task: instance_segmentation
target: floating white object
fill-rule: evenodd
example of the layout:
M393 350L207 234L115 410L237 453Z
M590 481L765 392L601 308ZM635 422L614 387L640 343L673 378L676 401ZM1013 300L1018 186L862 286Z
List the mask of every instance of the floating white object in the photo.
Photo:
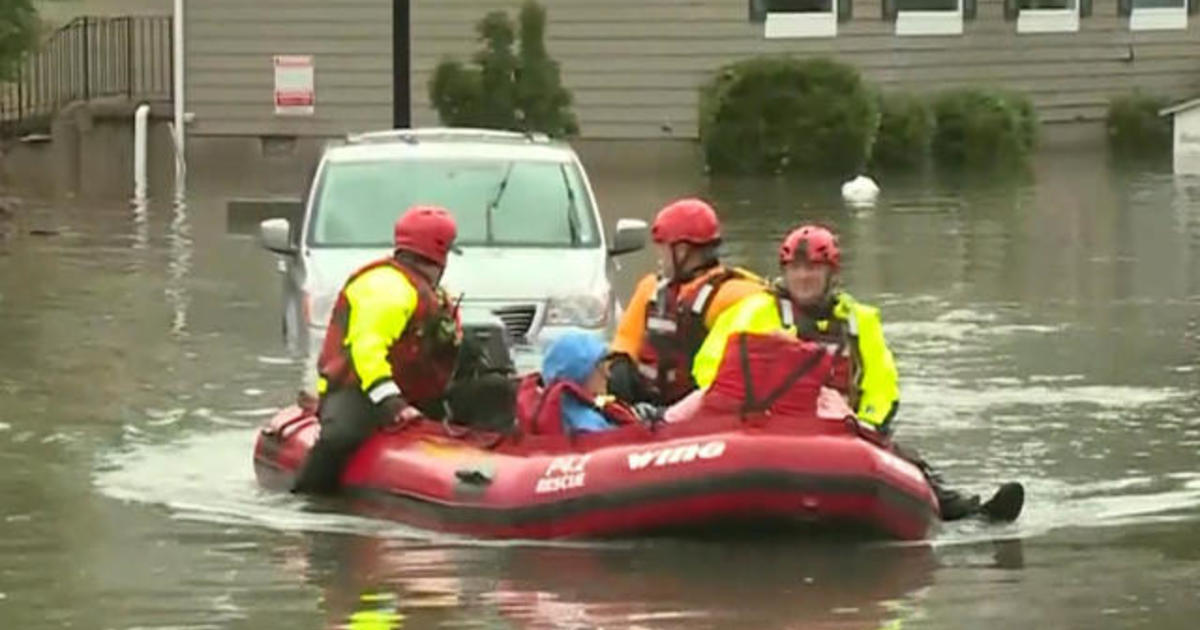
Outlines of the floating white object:
M855 205L873 205L877 199L880 189L876 183L870 178L863 175L859 175L853 179L844 183L842 187L842 197L848 202Z

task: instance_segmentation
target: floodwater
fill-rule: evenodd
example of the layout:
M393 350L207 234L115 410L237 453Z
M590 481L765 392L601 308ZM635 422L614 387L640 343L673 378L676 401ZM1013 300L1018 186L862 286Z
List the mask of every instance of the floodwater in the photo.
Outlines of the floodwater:
M1029 491L1025 515L1012 525L949 524L928 544L824 547L777 541L724 542L638 541L597 544L483 543L434 535L258 490L250 462L255 426L292 397L303 362L286 354L278 333L279 279L272 258L245 235L227 234L221 190L194 190L186 207L80 203L47 208L31 201L0 250L0 616L3 628L333 628L354 613L384 615L391 627L556 628L1195 628L1200 604L1200 183L1161 172L1114 169L1096 154L1040 155L1031 179L884 179L880 205L870 210L845 209L836 188L774 181L706 182L693 175L592 174L611 224L618 215L647 217L670 196L701 191L717 199L727 222L728 255L736 262L769 271L777 238L798 220L823 218L839 225L846 251L845 281L856 297L879 305L903 376L898 431L964 488L985 493L1001 480L1021 479ZM626 291L651 262L645 254L626 258L620 285Z

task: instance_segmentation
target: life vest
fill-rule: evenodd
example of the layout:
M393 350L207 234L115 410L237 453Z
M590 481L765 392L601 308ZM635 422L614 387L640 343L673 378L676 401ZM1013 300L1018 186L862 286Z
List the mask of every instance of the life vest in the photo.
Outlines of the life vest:
M815 415L820 391L833 367L836 358L819 343L770 334L744 333L730 335L714 381L702 397L700 412L718 414L736 413L740 415L761 414Z
M856 334L853 316L846 320L834 317L818 320L802 315L797 318L793 303L785 297L775 294L777 312L784 329L795 327L797 339L817 344L833 357L833 363L828 371L825 385L838 391L851 400L857 400L857 395L854 391L860 362L856 360L857 345L849 338Z
M561 380L555 382L548 387L544 387L540 374L532 373L523 378L518 387L516 398L516 414L518 427L522 433L538 435L561 435L565 433L562 406L564 396L572 396L577 400L598 410L611 422L619 426L637 423L638 419L635 413L626 406L615 399L608 399L601 406L580 386L571 381Z
M388 350L388 360L391 366L392 377L409 403L418 406L438 401L445 392L454 372L462 332L458 309L452 304L444 291L435 289L423 275L393 258L386 258L367 264L352 274L344 286L349 285L360 276L379 267L391 266L403 274L417 292L417 304L400 337ZM328 391L350 387L362 387L345 341L349 315L349 304L344 287L337 298L318 362L318 371L328 384Z
M684 284L661 278L655 292L646 307L645 335L637 356L639 372L662 404L672 404L697 388L692 375L692 360L709 332L706 323L708 310L724 283L733 279L753 279L752 275L742 270L717 266L704 273L700 282Z

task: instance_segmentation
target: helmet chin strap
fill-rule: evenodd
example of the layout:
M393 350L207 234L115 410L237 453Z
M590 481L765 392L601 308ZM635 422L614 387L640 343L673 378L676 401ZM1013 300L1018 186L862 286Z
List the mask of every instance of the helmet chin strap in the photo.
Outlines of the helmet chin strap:
M681 267L682 262L677 254L677 247L678 243L671 243L668 245L671 261L671 279L676 281L684 279L684 273Z
M675 282L686 282L696 277L705 270L719 264L719 259L703 246L684 243L690 250L682 257L677 256L675 247L682 243L675 243L670 246L672 267L671 280ZM687 269L681 267L693 257L699 258L697 262Z
M406 250L398 249L394 251L394 258L401 263L405 263L422 275L434 286L438 286L445 269L445 268L436 264L421 256Z

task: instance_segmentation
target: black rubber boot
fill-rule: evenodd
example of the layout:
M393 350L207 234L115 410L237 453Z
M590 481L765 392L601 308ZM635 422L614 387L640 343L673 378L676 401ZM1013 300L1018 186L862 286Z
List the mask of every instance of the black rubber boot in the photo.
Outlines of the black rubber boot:
M1024 498L1024 490L1022 484L1015 482L1010 482L1002 485L992 497L979 508L981 513L991 521L1012 522L1018 518L1023 508Z

